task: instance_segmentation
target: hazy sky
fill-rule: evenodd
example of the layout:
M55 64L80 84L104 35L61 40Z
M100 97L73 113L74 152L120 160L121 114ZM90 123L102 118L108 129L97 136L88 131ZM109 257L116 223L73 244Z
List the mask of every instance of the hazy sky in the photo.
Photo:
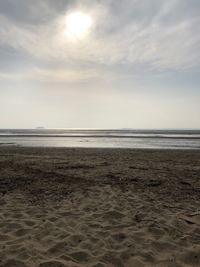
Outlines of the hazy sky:
M200 128L200 1L196 0L83 0L76 1L68 0L0 0L0 128L30 128L40 126L51 128L120 128L124 127L139 128ZM67 26L67 17L78 12L89 17L92 22L89 29L82 34L69 33Z

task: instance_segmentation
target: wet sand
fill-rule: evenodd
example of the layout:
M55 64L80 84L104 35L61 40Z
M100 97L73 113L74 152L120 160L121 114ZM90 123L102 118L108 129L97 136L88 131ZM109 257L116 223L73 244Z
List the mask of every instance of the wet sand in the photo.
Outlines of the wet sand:
M43 267L84 266L99 267L108 266L113 267L168 266L200 266L200 151L109 149L94 149L34 148L27 148L11 146L0 146L0 267Z

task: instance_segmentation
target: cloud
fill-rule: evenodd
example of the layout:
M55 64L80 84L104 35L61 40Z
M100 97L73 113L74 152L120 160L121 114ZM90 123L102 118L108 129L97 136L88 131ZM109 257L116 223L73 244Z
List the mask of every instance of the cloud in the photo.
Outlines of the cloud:
M36 81L45 82L49 82L64 83L62 82L68 83L91 82L96 80L100 80L100 73L90 69L85 70L81 70L69 69L70 70L62 69L42 69L36 68L31 71L27 76L28 79ZM105 78L106 74L102 73L101 77Z
M68 11L67 7L73 10L72 4L64 5L59 1L58 5L53 5L53 1L37 1L36 6L25 1L20 1L20 6L25 8L21 10L29 10L32 18L32 22L44 13L40 24L36 23L29 24L25 23L27 19L27 14L20 13L24 21L16 23L11 17L19 17L19 10L5 13L0 16L0 45L7 45L12 47L17 50L22 50L38 60L69 61L89 62L108 65L119 64L130 64L134 66L138 64L147 64L151 68L159 70L172 69L180 70L200 66L200 31L198 26L200 22L200 11L197 10L195 1L176 0L162 1L126 1L122 3L119 1L102 1L101 5L96 2L86 5L88 11L94 17L95 23L95 27L88 38L73 41L65 37L64 12L58 13L59 7L64 6ZM9 1L10 6L15 5L13 1ZM74 8L82 5L77 2ZM190 13L186 12L187 7Z
M19 1L11 0L0 0L0 13L4 15L9 18L9 19L15 23L24 24L35 25L39 25L54 18L58 13L62 13L64 9L65 9L69 8L73 1L74 0L56 0L58 1L52 0L17 0Z
M0 73L0 81L15 81L13 82L20 81L22 79L22 75L18 74L3 73Z
M67 69L65 68L43 68L35 67L22 72L0 72L0 81L18 82L22 82L25 81L31 83L31 82L54 83L87 83L96 82L101 83L102 81L106 81L106 79L112 80L112 76L114 77L113 73L107 71L105 72L102 70L97 70L93 68L85 68L87 69L77 68L78 69L72 68Z

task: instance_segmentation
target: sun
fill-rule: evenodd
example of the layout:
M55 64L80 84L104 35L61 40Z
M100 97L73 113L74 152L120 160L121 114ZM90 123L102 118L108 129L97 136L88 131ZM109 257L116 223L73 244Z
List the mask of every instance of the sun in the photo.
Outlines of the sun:
M67 32L75 37L82 37L86 35L89 31L92 25L92 17L87 14L80 12L73 12L75 13L68 14L66 17L66 28Z

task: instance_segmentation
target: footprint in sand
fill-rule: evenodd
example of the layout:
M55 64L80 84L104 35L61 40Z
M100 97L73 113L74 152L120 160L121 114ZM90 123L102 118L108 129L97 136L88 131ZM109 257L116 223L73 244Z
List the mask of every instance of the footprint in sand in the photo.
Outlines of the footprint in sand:
M101 263L97 263L93 265L91 266L93 267L105 267L105 265Z
M112 211L109 211L104 214L103 214L102 218L109 221L112 220L120 220L124 218L126 216L120 212L115 210L110 210Z
M87 252L83 251L76 251L78 252L71 253L69 256L74 260L78 262L83 263L88 262L89 259L91 259L91 257Z
M180 259L185 265L190 266L200 266L200 250L190 251L189 249L187 252L183 253L180 257Z
M46 262L40 263L39 267L65 267L67 266L62 263L58 261L48 261Z
M17 230L15 233L16 236L19 237L23 236L29 233L30 231L30 229L24 229L26 228L22 229L24 228Z
M9 260L3 265L1 266L3 267L28 267L26 264L20 261L19 261L12 259L13 260Z

